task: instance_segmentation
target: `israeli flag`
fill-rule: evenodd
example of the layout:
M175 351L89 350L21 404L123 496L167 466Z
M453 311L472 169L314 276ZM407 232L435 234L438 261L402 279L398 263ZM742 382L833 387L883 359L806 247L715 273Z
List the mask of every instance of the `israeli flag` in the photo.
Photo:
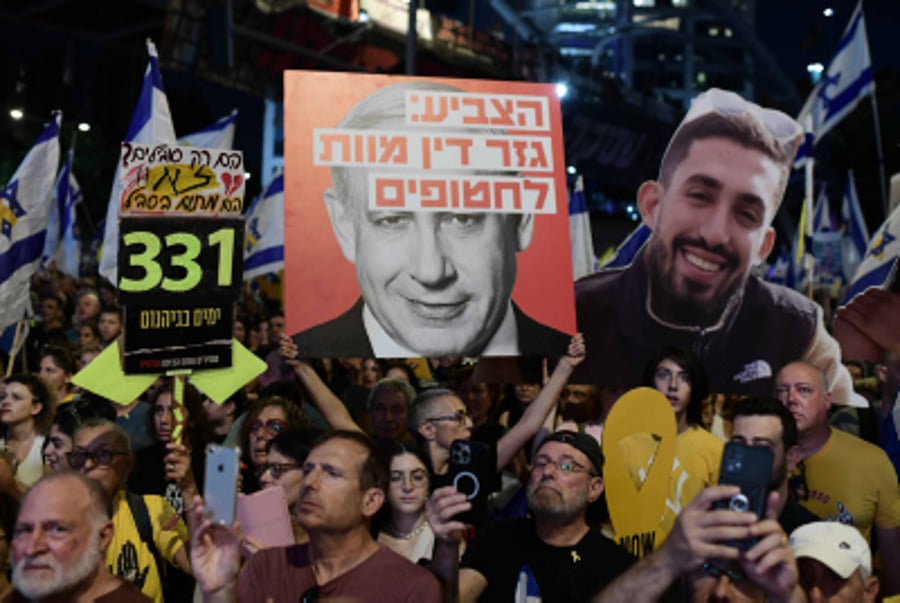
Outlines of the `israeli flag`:
M652 235L652 230L642 222L619 246L616 250L614 255L608 262L604 264L603 268L613 268L624 267L630 265L637 254L643 247Z
M787 249L782 249L775 262L766 270L765 279L768 282L790 287L793 285L789 282L791 278L790 253Z
M54 184L60 157L59 133L62 113L56 112L14 174L11 180L0 192L2 199L0 206L0 331L22 319L29 308L29 294L31 277L41 263Z
M569 203L569 224L573 271L575 280L592 273L596 270L597 261L594 252L589 213L584 193L583 177L578 175Z
M829 201L824 186L821 190L813 211L813 234L817 233L830 232L834 231L834 227L831 215Z
M846 307L857 297L863 294L870 289L890 290L896 282L900 265L900 206L899 204L874 234L868 246L862 262L859 266L840 304L839 309Z
M231 113L219 119L212 124L198 131L183 137L178 140L178 144L184 146L191 146L201 148L224 149L232 150L235 132L236 119L239 112L235 108Z
M279 272L284 266L284 186L283 171L279 169L271 181L251 204L247 211L245 221L245 247L243 280L250 280L260 275Z
M162 144L174 145L176 141L172 120L160 73L157 50L152 41L147 40L149 59L140 96L124 141L151 145ZM100 252L99 273L117 286L117 269L119 213L120 199L123 189L121 183L121 167L117 166L105 220L105 227L102 247Z
M860 204L856 189L852 169L848 174L842 205L841 217L843 237L842 243L843 251L844 273L849 276L855 274L865 254L869 241L869 235L865 220L861 210Z
M67 158L60 171L54 190L54 199L49 216L43 257L45 265L51 261L55 262L57 268L64 273L76 278L80 276L81 243L76 236L76 207L83 199L80 187L72 171L73 159L73 150L69 150Z
M820 81L811 93L797 119L817 142L858 104L866 95L874 93L874 82L861 1L857 6L841 39L836 53L824 72ZM811 155L809 144L803 144L798 152L795 167L807 156Z

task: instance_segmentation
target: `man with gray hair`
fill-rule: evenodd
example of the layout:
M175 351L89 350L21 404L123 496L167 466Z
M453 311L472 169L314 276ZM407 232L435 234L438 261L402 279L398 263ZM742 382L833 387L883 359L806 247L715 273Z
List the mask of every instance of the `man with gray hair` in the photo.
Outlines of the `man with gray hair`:
M821 518L855 526L867 540L875 532L884 569L884 590L887 595L900 594L900 495L896 471L882 448L828 425L828 412L832 401L823 371L808 363L799 361L784 366L776 377L776 395L794 416L798 428L801 468L792 479L793 489L802 505Z
M112 520L115 527L106 554L106 562L111 571L130 582L158 603L163 601L164 580L168 563L188 574L191 572L187 545L189 538L186 526L172 506L162 496L150 495L138 496L125 491L126 481L134 463L134 459L127 433L118 425L105 419L88 419L76 432L73 439L74 449L66 456L70 467L79 471L88 478L97 482L112 500L113 510ZM174 471L174 466L165 468L167 472Z
M113 576L105 566L106 550L112 540L114 528L111 519L111 501L99 484L75 472L63 471L49 474L37 482L26 494L20 510L11 544L12 582L16 590L6 601L33 601L97 602L113 603L151 600L129 583Z
M555 355L563 353L570 336L530 318L511 298L517 275L517 254L529 247L535 228L533 213L468 212L370 208L369 178L373 168L337 165L332 168L333 187L325 192L325 202L336 239L346 260L354 264L361 297L342 315L293 335L299 349L327 356L396 357ZM380 88L353 107L337 127L346 130L400 131L410 129L405 120L407 94L436 92L461 93L460 89L448 85L424 81L406 82Z
M644 182L636 196L643 222L653 234L628 266L608 269L583 278L576 283L576 311L578 327L590 343L592 352L573 377L573 382L634 387L640 383L640 368L654 351L668 344L695 350L709 372L710 391L748 395L771 395L777 370L789 362L802 357L825 370L833 384L835 400L841 404L864 405L853 392L850 375L840 361L840 347L823 326L822 308L793 290L764 282L750 272L767 258L775 243L775 231L771 225L780 205L803 129L788 115L750 103L733 93L713 88L698 96L671 140L662 160L658 180ZM778 334L777 344L759 330L765 324L766 333Z
M378 443L409 441L413 438L407 429L409 413L409 408L416 395L415 391L410 384L403 380L388 378L380 379L370 390L368 398L368 409L372 435Z
M861 603L875 603L879 588L879 579L872 575L871 553L868 544L856 528L832 521L820 521L801 526L791 533L790 540L798 566L800 583L810 602L838 603L846 601Z

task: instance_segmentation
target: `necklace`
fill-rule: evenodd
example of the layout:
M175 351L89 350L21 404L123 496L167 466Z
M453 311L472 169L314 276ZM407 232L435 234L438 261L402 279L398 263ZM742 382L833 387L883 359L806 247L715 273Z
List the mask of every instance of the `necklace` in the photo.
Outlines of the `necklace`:
M385 532L390 536L396 539L403 540L410 540L424 531L429 524L424 520L420 525L409 532L405 533L397 531L391 528L385 528Z

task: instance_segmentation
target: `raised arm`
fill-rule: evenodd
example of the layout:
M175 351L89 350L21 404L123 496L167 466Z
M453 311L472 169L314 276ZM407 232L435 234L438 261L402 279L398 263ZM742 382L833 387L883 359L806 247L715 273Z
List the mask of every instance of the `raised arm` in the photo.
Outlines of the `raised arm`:
M713 509L715 501L726 499L740 491L736 486L713 486L704 490L687 505L678 517L672 530L661 547L620 576L594 599L593 603L630 603L634 601L658 600L676 580L698 570L709 560L730 560L738 562L746 578L765 590L765 600L774 603L800 603L806 600L799 583L799 572L789 541L775 518L778 493L770 493L766 517L760 521L752 513ZM745 553L725 542L754 536L759 541Z
M282 334L279 339L279 350L286 363L291 366L311 396L313 405L317 408L329 425L334 429L357 431L362 431L359 425L354 421L346 407L343 403L322 380L313 368L308 363L298 359L299 353L298 347L290 337Z
M190 553L192 569L201 591L205 603L237 603L237 581L240 565L240 533L237 525L227 526L212 523L204 516L205 508L201 497L195 496L192 502L193 525L197 527L191 534L192 544Z
M723 540L744 538L749 536L749 525L755 518L750 514L741 514L731 511L709 511L715 501L738 493L739 489L734 486L713 486L701 492L680 513L671 532L659 549L639 562L615 580L594 599L593 603L632 603L636 601L657 601L679 577L699 568L708 559L738 559L739 550L719 543ZM741 521L735 526L734 519Z
M435 535L435 540L432 556L431 570L437 577L442 585L444 603L455 603L460 600L459 550L465 525L452 519L458 514L472 508L465 495L458 492L451 486L436 489L427 502L425 516Z
M528 405L523 415L497 443L497 470L501 471L511 460L518 450L522 448L530 438L537 434L549 413L555 406L563 389L576 366L581 363L585 356L585 348L583 335L579 333L573 336L568 348L567 354L560 359L549 379L533 402Z

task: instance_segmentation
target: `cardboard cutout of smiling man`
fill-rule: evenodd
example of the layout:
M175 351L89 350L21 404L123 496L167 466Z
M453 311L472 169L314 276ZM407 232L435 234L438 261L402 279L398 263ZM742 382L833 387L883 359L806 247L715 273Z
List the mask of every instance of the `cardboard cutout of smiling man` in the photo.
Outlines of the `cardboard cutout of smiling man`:
M599 272L576 282L576 311L578 330L584 332L589 354L570 381L630 387L639 384L641 368L654 352L667 344L688 347L698 354L709 374L711 392L772 396L776 372L790 361L803 359L820 367L827 374L835 401L857 405L850 376L841 363L839 346L824 328L821 307L789 288L763 282L750 274L752 268L765 260L775 243L775 232L771 225L782 199L803 129L788 115L750 103L734 93L713 88L698 97L673 136L663 156L658 180L645 182L638 191L638 205L644 222L654 233L628 266Z

